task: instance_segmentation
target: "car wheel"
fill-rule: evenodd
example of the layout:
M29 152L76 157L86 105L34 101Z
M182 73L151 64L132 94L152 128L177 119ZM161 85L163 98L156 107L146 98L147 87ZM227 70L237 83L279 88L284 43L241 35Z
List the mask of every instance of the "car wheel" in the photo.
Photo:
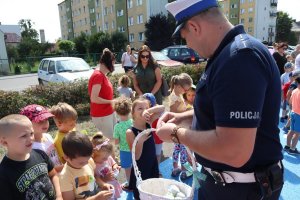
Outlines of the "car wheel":
M42 80L40 79L38 79L39 85L42 85L40 86L44 85Z

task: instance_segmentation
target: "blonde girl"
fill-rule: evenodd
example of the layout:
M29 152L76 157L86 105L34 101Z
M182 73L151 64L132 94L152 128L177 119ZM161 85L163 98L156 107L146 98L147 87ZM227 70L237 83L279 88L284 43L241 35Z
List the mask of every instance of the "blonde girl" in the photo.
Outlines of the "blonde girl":
M132 109L133 126L127 130L126 135L126 139L131 150L132 150L132 146L135 138L139 133L146 129L151 128L150 124L160 115L159 111L164 112L164 106L159 106L150 108L150 103L145 97L141 96L133 102ZM155 145L152 132L148 133L150 134L144 136L140 138L135 148L135 157L137 165L141 173L142 180L145 180L151 178L158 178L159 174L158 165L156 156ZM135 200L136 199L140 199L138 190L136 186L136 178L132 167L130 176L129 189L133 190Z
M113 146L110 142L108 138L105 138L101 132L96 133L92 138L93 149L93 153L92 157L96 165L95 172L95 177L96 177L100 187L104 185L106 183L113 185L114 189L114 196L113 194L114 199L116 199L120 197L122 191L121 186L117 179L115 178L117 177L119 173L119 169L120 169L118 165L112 157L113 150Z
M169 102L170 108L170 112L174 112L178 113L183 112L187 110L187 106L184 100L183 95L184 94L190 89L193 83L192 79L189 75L185 73L181 73L180 75L176 75L171 78L170 89ZM184 145L180 144L176 144L174 145L173 156L173 169L171 175L173 177L177 177L180 173L180 178L183 180L188 178L186 172L185 168L182 165L188 161L188 157L186 149ZM179 158L179 154L180 156L181 168L179 168L178 164Z
M119 93L120 96L125 96L123 97L130 98L132 101L134 98L134 93L132 89L132 88L129 87L131 82L130 78L126 75L124 75L119 78L118 83L119 87L117 89Z

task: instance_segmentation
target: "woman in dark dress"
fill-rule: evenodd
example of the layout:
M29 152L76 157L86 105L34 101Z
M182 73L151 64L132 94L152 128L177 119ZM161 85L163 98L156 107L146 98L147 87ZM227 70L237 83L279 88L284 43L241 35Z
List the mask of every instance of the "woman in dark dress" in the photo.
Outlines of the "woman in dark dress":
M273 53L273 57L275 60L277 65L281 75L282 74L284 73L284 66L287 61L286 57L285 50L287 50L288 46L286 43L280 43L278 46L278 51Z

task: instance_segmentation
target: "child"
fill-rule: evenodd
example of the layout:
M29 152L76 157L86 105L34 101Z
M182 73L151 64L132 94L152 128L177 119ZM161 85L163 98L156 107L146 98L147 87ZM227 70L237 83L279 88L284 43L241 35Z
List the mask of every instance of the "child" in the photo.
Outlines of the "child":
M153 134L151 133L147 134L140 138L135 148L135 157L137 165L141 173L142 180L145 180L151 178L159 178L159 173L158 166L155 151L155 144L153 138ZM131 150L135 138L139 133L146 129L152 128L146 121L152 123L155 118L146 120L142 115L145 110L149 109L150 105L149 101L145 97L140 97L134 101L132 106L132 110L133 126L126 131L126 139ZM133 190L135 200L136 199L140 199L138 190L136 184L136 179L133 167L130 175L129 188ZM155 112L158 113L160 112Z
M185 101L186 106L186 110L190 110L193 109L193 105L195 97L195 93L196 87L193 83L191 87L184 95L183 93L183 97Z
M170 91L171 93L169 97L170 111L171 112L179 113L187 110L187 107L185 103L182 95L188 91L191 87L193 83L192 79L189 75L185 73L181 73L180 75L176 75L171 78ZM184 180L188 178L185 168L183 166L188 160L188 155L185 146L181 144L175 144L173 152L173 169L171 175L173 177L177 177L180 173L180 177L183 181ZM181 170L178 165L178 160L180 154Z
M34 149L39 149L45 152L49 157L53 163L57 172L60 172L63 166L59 159L57 152L55 148L53 139L51 135L47 133L49 127L49 123L48 118L55 116L49 112L42 106L36 104L32 104L27 106L22 109L20 114L24 115L28 117L32 123L34 132L34 141L32 147Z
M293 64L290 62L286 62L288 63L285 63L284 67L284 71L285 71L281 76L281 86L282 86L286 83L290 81L289 78L290 71L291 73L293 70Z
M131 99L132 101L134 98L134 94L131 88L129 87L130 83L130 78L126 75L122 75L124 76L121 76L118 82L119 87L117 88L119 89L117 89L120 95L120 96L124 96Z
M121 186L116 178L118 178L117 177L119 173L119 167L118 165L112 157L113 146L110 142L109 144L109 139L104 137L101 132L98 132L98 133L94 135L92 139L93 148L93 153L92 157L96 165L95 172L95 177L99 178L100 184L103 185L104 183L108 183L112 185L113 185L114 189L113 196L114 199L120 198L122 191Z
M7 148L7 152L0 165L0 177L1 199L9 200L22 199L47 199L51 200L58 199L62 199L58 178L53 164L45 152L38 150L32 150L33 136L33 129L32 124L28 118L24 115L12 114L0 119L0 132L1 144Z
M154 130L153 134L155 145L157 161L158 161L158 167L159 165L161 160L162 148L163 142L157 135L155 131ZM156 106L162 106L164 110L164 106L160 105L157 105L156 102L155 96L151 93L146 93L142 96L145 97L150 103L150 107L152 108ZM152 128L156 128L157 127L157 123L159 119L158 117L156 120L155 119L151 125ZM159 176L161 177L162 175L159 171ZM148 112L150 111L148 110L147 110Z
M120 155L121 167L124 168L126 177L126 182L122 185L122 189L126 191L130 190L129 189L128 186L130 175L132 163L132 157L128 144L126 140L126 133L127 129L131 128L132 124L132 119L130 119L129 115L131 111L131 109L132 103L130 99L122 97L121 97L117 99L116 100L114 104L114 109L118 116L120 120L119 121L114 127L114 132L113 136L115 140L115 144L119 144L120 150Z
M70 105L66 103L58 103L58 104L54 106L50 109L50 114L51 112L54 116L54 121L58 129L58 131L54 139L54 143L61 163L65 164L65 161L63 157L64 153L62 149L62 144L61 146L62 141L66 134L67 134L71 131L74 130L78 116L76 110Z
M291 107L291 121L290 130L287 135L287 144L284 149L290 154L299 155L300 155L300 153L297 149L296 147L300 133L300 77L298 77L295 79L296 85L297 83L297 88L293 90L291 96L289 100Z
M93 146L90 140L87 135L74 131L72 131L63 138L62 142L62 146L66 162L62 171L59 178L62 194L64 200L87 199L98 199L105 200L111 198L113 192L109 191L103 191L99 192L99 188L94 176L95 164L91 158L93 151ZM103 184L102 187L104 189L112 189L112 185Z

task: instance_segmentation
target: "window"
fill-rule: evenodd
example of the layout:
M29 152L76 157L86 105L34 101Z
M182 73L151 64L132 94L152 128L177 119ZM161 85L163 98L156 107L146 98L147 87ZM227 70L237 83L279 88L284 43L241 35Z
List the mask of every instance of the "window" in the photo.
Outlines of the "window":
M45 60L42 64L40 68L41 70L46 71L47 71L48 63L49 65L49 60Z
M237 14L231 14L230 18L237 18Z
M248 22L253 22L253 18L251 17L249 17Z
M108 30L109 29L109 25L108 22L105 22L104 26L104 30Z
M134 34L132 32L129 36L129 42L134 42Z
M231 4L231 8L237 8L237 4Z
M136 5L138 6L142 5L143 1L142 3L142 0L136 0Z
M253 2L253 0L249 0L249 3Z
M241 18L240 23L243 24L244 24L244 18Z
M96 24L96 22L97 21L93 20L92 19L91 26L95 26Z
M252 33L252 27L248 27L248 33Z
M96 0L96 7L99 7L100 3L99 5L99 0Z
M248 10L249 13L252 13L253 12L253 8L251 6Z
M133 17L129 17L128 20L128 26L132 26L133 24Z
M124 12L123 14L123 9L121 10L117 10L117 17L123 16Z
M240 14L244 14L245 13L245 9L241 9Z
M114 5L111 5L111 13L114 13Z
M103 14L105 17L108 13L108 9L109 8L105 7L103 13Z
M139 32L138 37L139 41L143 41L144 39L144 33L143 32Z
M101 27L99 25L98 27L98 32L102 31L101 30Z
M49 67L48 68L48 72L55 73L55 65L54 61L50 61Z
M94 7L93 9L92 7L90 10L90 13L94 13L95 11Z
M127 0L127 8L132 8L133 6L133 0Z
M85 5L83 8L85 14L86 10Z
M111 28L114 29L115 27L115 21L113 19Z
M118 27L118 31L121 32L125 32L125 28L122 26L120 27Z
M240 3L243 4L245 3L245 0L240 0Z
M143 23L143 15L141 14L142 15L138 15L137 18L137 24L139 24Z
M100 13L97 13L96 15L96 19L100 19L101 16Z

